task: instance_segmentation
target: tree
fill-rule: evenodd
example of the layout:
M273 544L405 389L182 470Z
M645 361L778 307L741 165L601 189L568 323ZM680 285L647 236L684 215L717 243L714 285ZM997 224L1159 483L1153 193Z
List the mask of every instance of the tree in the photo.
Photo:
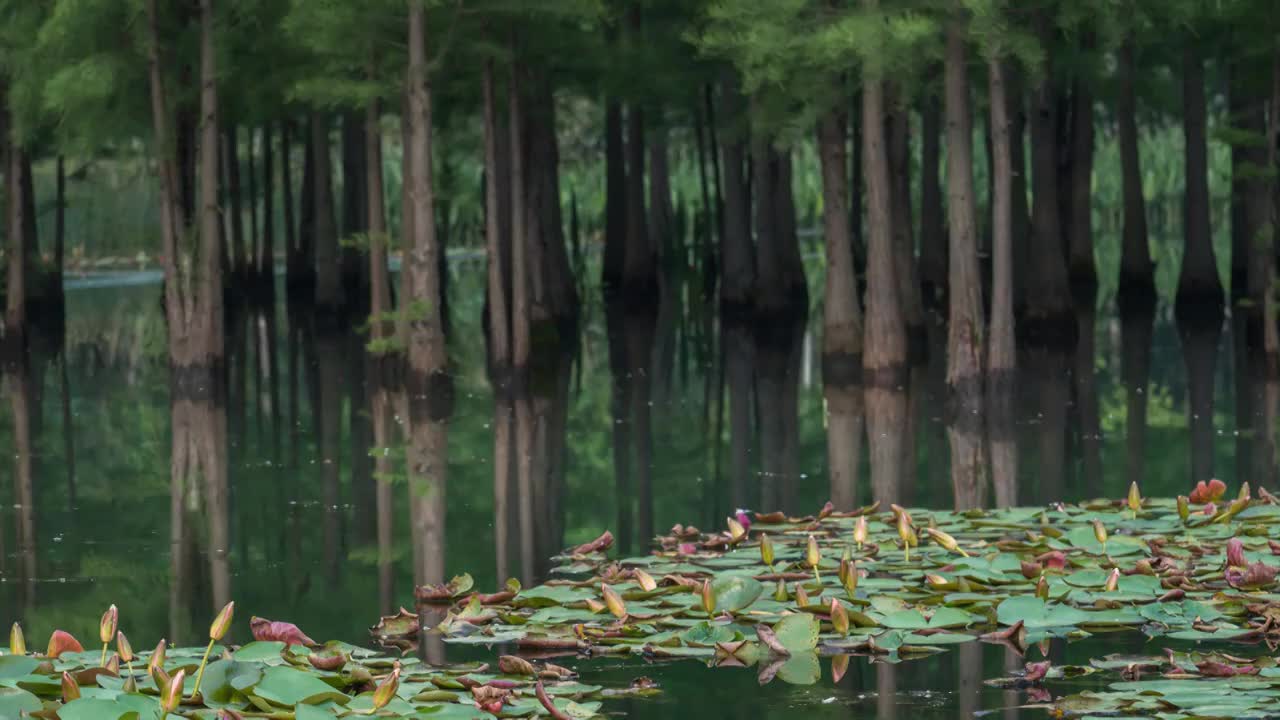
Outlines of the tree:
M452 402L442 315L438 301L440 284L437 236L434 222L434 191L432 177L432 138L431 79L428 71L426 11L423 2L416 0L409 5L408 19L407 114L409 173L407 178L413 234L407 241L406 273L408 329L407 380L410 410L408 464L411 481L411 523L413 528L415 581L419 583L442 582L444 571L440 557L431 549L443 543L447 455L447 424Z
M985 464L980 427L975 427L969 420L983 416L983 356L985 344L981 286L977 260L977 227L972 172L972 121L969 104L965 18L952 17L947 27L945 77L949 251L948 286L950 290L947 353L947 381L952 421L948 432L952 453L952 478L957 508L981 506L984 500ZM993 96L993 106L1004 101L998 90ZM993 132L1006 132L1002 142L1007 142L1007 126Z

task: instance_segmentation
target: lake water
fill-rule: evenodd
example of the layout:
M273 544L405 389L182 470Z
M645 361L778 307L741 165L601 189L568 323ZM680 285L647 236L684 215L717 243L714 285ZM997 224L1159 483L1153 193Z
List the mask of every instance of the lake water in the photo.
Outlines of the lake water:
M408 490L400 463L403 447L375 447L362 335L324 331L316 320L278 307L244 315L230 329L225 438L227 553L209 558L209 507L194 493L174 495L171 482L171 411L159 287L152 275L77 281L69 285L65 344L37 341L25 365L6 374L0 413L0 444L10 457L0 470L0 620L20 620L35 645L57 626L92 639L102 609L114 602L134 646L200 642L223 581L242 614L294 621L315 638L363 641L380 614L414 601ZM492 425L495 407L483 360L481 264L464 260L453 267L449 305L457 404L450 422L444 544L430 548L449 575L470 572L480 588L493 588L509 575L536 582L557 550L612 529L623 553L643 553L649 536L678 522L716 528L733 508L815 510L830 497L817 313L803 327L723 332L687 289L672 290L656 314L606 313L597 290L587 289L579 347L546 368L531 409L537 421L534 489L495 523ZM1178 494L1212 473L1230 483L1270 476L1275 463L1263 406L1275 389L1255 380L1228 318L1219 330L1180 336L1169 309L1121 321L1109 304L1080 323L1087 341L1076 352L1024 351L1016 401L1017 484L1007 491L1026 504L1123 494L1131 479L1140 479L1145 496ZM900 666L855 659L840 686L833 686L824 660L823 679L814 686L758 685L754 670L712 670L694 662L651 666L642 659L577 662L588 683L650 675L665 687L663 698L607 706L633 717L965 717L984 708L1013 719L1026 695L980 684L1021 663L999 647L975 645ZM928 363L913 371L905 467L897 491L906 503L934 508L952 505L939 331ZM1140 642L1133 638L1054 645L1054 658L1075 663ZM866 454L876 438L863 438L856 499L871 500ZM382 453L395 461L391 477L376 478L373 458ZM25 452L31 459L29 499L20 470ZM391 482L390 503L376 502L381 481ZM473 657L476 651L448 649L448 657ZM237 622L237 640L247 639L247 622ZM392 552L378 552L380 531ZM1145 406L1145 423L1128 419Z

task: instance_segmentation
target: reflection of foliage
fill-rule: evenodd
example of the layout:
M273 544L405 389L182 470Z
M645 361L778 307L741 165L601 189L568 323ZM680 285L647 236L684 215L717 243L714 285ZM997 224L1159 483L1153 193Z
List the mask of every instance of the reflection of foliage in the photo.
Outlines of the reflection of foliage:
M158 285L68 292L68 345L77 501L68 507L57 365L47 363L32 376L42 384L42 419L36 466L39 577L66 581L37 583L37 604L22 611L29 630L38 636L70 618L95 618L110 601L135 608L129 619L141 634L169 634L169 381ZM276 313L275 390L268 379L257 380L264 359L252 332L230 341L228 423L230 470L233 593L250 613L289 618L343 637L356 637L383 607L375 592L378 576L373 490L376 481L352 478L357 460L372 474L368 446L352 447L356 429L372 444L364 395L362 336L351 335L328 360L340 363L339 386L326 389L325 406L338 414L336 446L321 452L315 393L320 383L308 353L306 322L292 328L281 310ZM451 266L449 346L457 405L449 425L446 572L470 571L482 587L498 587L493 555L492 395L479 323L484 299L483 263L457 259ZM663 529L676 522L720 522L728 511L729 422L714 438L715 418L704 407L704 384L716 376L709 362L721 348L703 336L693 309L676 321L673 370L652 373L653 491L655 528ZM591 292L584 295L582 346L573 368L568 401L563 525L565 545L584 542L616 523L619 499L613 483L611 375L602 307ZM1148 408L1146 489L1155 496L1179 492L1186 476L1186 382L1178 342L1165 313L1157 322ZM1099 319L1098 385L1102 411L1104 490L1117 497L1126 486L1124 401L1103 314ZM828 498L821 388L816 382L799 388L797 505L816 507ZM916 499L951 497L938 413L923 396L916 436ZM412 574L401 430L396 424L389 449L393 456L393 603L407 602ZM198 546L189 549L190 576L179 606L191 616L172 619L178 630L200 628L209 612L208 563ZM338 510L323 507L320 457L338 458ZM1219 381L1216 428L1229 429L1234 383ZM13 424L5 404L0 415L0 446L9 447ZM291 337L300 337L297 378L288 376ZM1233 468L1228 441L1216 446L1223 475ZM750 489L758 485L759 447L752 439ZM1022 460L1024 482L1035 483L1031 449ZM7 607L18 585L7 577L0 590ZM811 283L821 283L820 263L808 257ZM720 443L720 476L713 472L714 443ZM4 521L13 527L5 480ZM339 540L326 551L325 524ZM817 323L810 323L812 347L819 347ZM864 459L861 497L870 492ZM1229 370L1225 340L1218 368ZM1034 448L1034 435L1024 427L1025 448ZM1067 495L1079 496L1078 485L1067 485Z

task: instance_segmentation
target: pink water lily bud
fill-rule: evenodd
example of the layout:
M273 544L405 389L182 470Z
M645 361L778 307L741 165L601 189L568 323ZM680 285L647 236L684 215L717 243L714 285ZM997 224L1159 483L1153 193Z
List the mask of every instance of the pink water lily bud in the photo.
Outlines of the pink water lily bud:
M843 637L849 635L850 619L845 607L838 600L833 598L830 607L830 613L833 627L836 633Z
M63 672L61 678L61 695L63 704L68 703L81 698L81 690L76 680L67 672Z
M752 524L747 510L741 509L737 509L735 512L735 517L737 521L745 530L749 530Z
M161 639L150 657L148 663L148 674L154 675L159 668L162 672L166 657L166 649L167 645L166 640Z
M1228 567L1245 567L1247 563L1244 553L1243 542L1238 538L1233 537L1228 542L1226 548L1226 558Z
M226 604L220 611L214 620L210 627L209 635L212 640L219 641L224 638L230 627L234 613L234 600Z
M127 638L123 632L117 632L116 638L117 644L117 650L120 658L124 663L129 663L133 661L134 657L132 648Z
M185 670L178 670L161 689L160 702L162 710L167 713L171 713L175 712L181 703L185 678Z
M104 613L100 621L100 641L105 644L110 643L115 636L117 630L118 620L118 610L116 605L112 604Z

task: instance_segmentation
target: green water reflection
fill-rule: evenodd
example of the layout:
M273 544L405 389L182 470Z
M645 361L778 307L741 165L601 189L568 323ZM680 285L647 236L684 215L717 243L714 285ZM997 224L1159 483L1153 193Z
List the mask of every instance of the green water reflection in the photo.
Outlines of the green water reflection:
M226 482L213 503L205 493L173 492L170 470L173 417L157 284L110 285L69 290L65 346L38 340L26 362L6 373L0 416L0 447L11 449L0 475L0 618L21 620L30 638L45 638L56 626L92 638L101 609L113 602L122 608L121 626L137 644L198 642L219 594L229 593L248 614L293 620L316 638L362 639L379 614L412 601L413 562L402 448L375 444L370 373L359 334L327 332L316 319L277 308L243 313L230 326L227 392L193 428L196 438L225 423ZM577 352L552 361L533 401L536 484L531 493L510 492L509 512L494 521L494 399L485 370L479 265L455 267L450 306L457 403L450 425L445 544L428 549L447 573L471 572L484 589L512 575L536 581L554 551L613 529L623 553L638 552L652 532L679 522L713 526L735 507L815 509L838 491L865 502L871 495L866 455L877 439L862 438L856 487L830 488L816 320L804 327L720 330L694 298L669 296L658 313L607 313L590 291ZM1106 308L1080 322L1088 342L1079 354L1025 351L1015 397L1016 482L986 490L984 500L1046 501L1121 494L1131 478L1141 478L1145 495L1173 495L1209 473L1234 481L1269 477L1275 462L1264 402L1276 389L1256 381L1232 328L1180 338L1168 310L1123 321ZM668 717L697 706L706 717L949 717L1024 703L1020 694L981 686L1015 662L1002 649L976 646L900 666L872 665L856 657L840 686L832 687L828 668L814 687L758 686L754 670L708 670L695 663L651 666L640 660L575 665L600 678L655 677L670 691L658 702L630 701L624 709L632 717ZM953 505L944 418L942 352L935 347L930 362L913 373L905 467L895 491L905 503L939 508ZM1115 641L1094 641L1053 650L1073 662L1117 649ZM209 553L211 531L227 531L227 551ZM380 454L392 471L385 478L374 471ZM379 482L392 483L379 506Z

